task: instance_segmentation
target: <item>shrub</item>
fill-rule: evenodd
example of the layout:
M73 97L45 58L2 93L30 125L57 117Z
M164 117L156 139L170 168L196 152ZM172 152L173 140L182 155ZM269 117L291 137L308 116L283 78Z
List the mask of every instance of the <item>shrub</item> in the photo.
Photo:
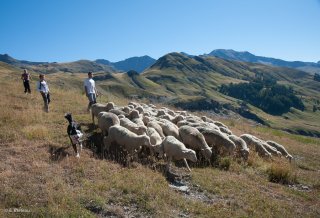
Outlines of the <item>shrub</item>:
M267 172L269 179L270 182L285 184L293 184L297 182L297 177L295 173L293 171L292 167L288 166L289 165L284 165L273 163L269 169L268 168Z
M222 170L228 171L230 169L231 163L231 159L228 157L224 157L220 159L219 162L219 168Z

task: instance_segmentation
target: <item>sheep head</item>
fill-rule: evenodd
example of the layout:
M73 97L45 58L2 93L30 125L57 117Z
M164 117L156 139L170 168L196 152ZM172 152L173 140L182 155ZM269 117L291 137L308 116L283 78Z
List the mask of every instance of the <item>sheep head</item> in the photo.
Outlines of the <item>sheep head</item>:
M208 147L209 148L201 149L201 152L207 160L210 160L212 154L212 150Z
M187 159L193 162L197 162L197 159L196 152L190 149L189 149L185 152L186 156L186 160Z
M114 109L114 103L112 102L108 102L106 106L106 111L108 111L112 109Z

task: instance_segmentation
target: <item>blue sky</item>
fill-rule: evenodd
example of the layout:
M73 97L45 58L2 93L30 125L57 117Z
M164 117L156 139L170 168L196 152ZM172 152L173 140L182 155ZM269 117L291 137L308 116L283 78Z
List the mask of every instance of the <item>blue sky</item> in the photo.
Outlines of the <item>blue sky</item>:
M219 48L232 49L239 51L248 51L257 55L279 58L287 60L320 61L320 0L51 0L0 0L0 54L6 53L18 59L34 61L53 61L64 62L85 59L93 60L101 58L113 61L117 61L134 56L148 55L154 58L158 58L170 52L181 51L196 55L207 53Z

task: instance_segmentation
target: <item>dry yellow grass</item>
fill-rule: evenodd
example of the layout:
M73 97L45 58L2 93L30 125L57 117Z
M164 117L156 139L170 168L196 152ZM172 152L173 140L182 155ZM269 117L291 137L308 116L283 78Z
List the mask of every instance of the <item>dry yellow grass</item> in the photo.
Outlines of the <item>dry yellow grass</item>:
M82 91L82 75L55 74L46 76L52 93L51 113L42 112L42 97L34 91L35 81L32 81L33 92L30 96L24 94L19 70L0 63L0 84L1 88L0 117L0 217L22 216L33 217L82 217L111 216L126 217L130 215L160 217L177 217L181 216L194 217L319 217L320 177L320 140L292 135L263 127L256 127L243 120L223 120L236 134L251 133L263 139L270 139L284 144L297 159L291 165L285 159L264 160L252 153L247 164L236 160L231 160L229 170L225 171L210 167L194 168L188 183L193 191L189 195L179 193L170 188L162 173L151 169L145 165L137 164L131 168L126 168L114 161L102 160L95 154L95 148L88 146L82 151L80 160L75 158L66 133L67 123L63 116L65 112L72 112L76 120L81 123L85 132L91 131L90 117L86 110L87 100ZM290 171L296 175L299 183L309 187L308 191L287 187L289 186L269 182L267 172L273 164L286 167L290 166ZM130 101L105 94L101 99L102 103L111 100L120 105L126 104ZM8 213L9 208L18 208L27 210L27 212Z

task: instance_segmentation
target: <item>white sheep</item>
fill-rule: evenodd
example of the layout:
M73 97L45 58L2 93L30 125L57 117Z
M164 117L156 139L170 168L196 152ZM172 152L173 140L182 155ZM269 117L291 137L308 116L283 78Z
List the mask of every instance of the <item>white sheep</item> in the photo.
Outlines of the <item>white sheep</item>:
M139 113L139 114L143 114L144 112L144 110L142 106L139 106L135 108Z
M91 107L91 111L92 119L93 124L95 124L94 119L94 117L98 117L98 114L101 112L107 112L112 109L114 108L114 104L113 102L109 102L105 105L100 103L93 104Z
M140 126L133 122L127 118L121 118L120 121L120 125L128 129L138 135L141 135L146 134L147 128L143 125L144 126Z
M158 122L153 120L153 121L148 122L147 127L151 127L155 129L158 133L162 139L166 137L165 136L163 132L162 128L158 123Z
M176 115L171 121L175 124L176 124L181 121L185 119L185 117L181 115Z
M276 142L272 141L267 141L266 143L275 148L280 152L281 152L281 154L291 161L293 157L292 158L292 154L291 156L284 147L284 146Z
M150 138L151 144L154 145L160 145L162 141L161 137L157 131L153 128L152 127L148 127L147 130L147 134Z
M98 127L101 129L103 136L107 135L108 133L109 128L114 125L120 125L120 121L118 117L115 114L107 112L100 112L98 115Z
M186 160L187 159L193 162L197 162L196 152L191 149L186 148L186 146L181 142L174 137L172 136L167 136L163 141L161 145L161 150L162 148L163 153L165 153L167 158L167 170L169 170L171 164L171 160L179 160L183 159L184 162L188 170L191 171Z
M179 132L179 130L177 126L171 122L167 120L163 119L160 119L160 121L158 123L161 127L165 136L169 136L170 135L176 137L178 139L180 139Z
M139 111L138 111L134 109L129 113L128 117L130 120L138 118L140 118Z
M227 135L231 135L234 133L230 132L232 131L227 128L222 126L220 127L219 128L219 129L221 132L226 134Z
M211 128L199 128L199 130L203 135L208 145L210 145L216 150L226 150L229 155L231 155L233 154L236 147L236 145L223 133L222 133L218 130Z
M212 151L211 149L206 142L204 137L196 128L188 126L183 126L179 128L179 134L182 142L187 146L192 149L196 151L200 151L202 153L206 160L210 161L212 153Z
M105 136L103 140L103 148L102 150L103 154L107 151L109 152L111 144L115 144L123 149L129 153L128 158L135 153L139 152L143 146L150 148L152 147L150 140L150 137L146 135L138 135L132 132L126 128L118 125L109 128L109 132L108 136Z
M245 141L241 138L235 135L228 135L228 138L232 141L233 141L236 146L237 153L241 153L239 154L245 159L243 160L248 160L248 158L250 150L247 145Z
M272 157L271 153L267 150L261 142L261 141L256 138L255 136L248 134L243 134L239 137L241 138L245 141L250 148L251 149L255 149L255 150L260 156L270 158Z

